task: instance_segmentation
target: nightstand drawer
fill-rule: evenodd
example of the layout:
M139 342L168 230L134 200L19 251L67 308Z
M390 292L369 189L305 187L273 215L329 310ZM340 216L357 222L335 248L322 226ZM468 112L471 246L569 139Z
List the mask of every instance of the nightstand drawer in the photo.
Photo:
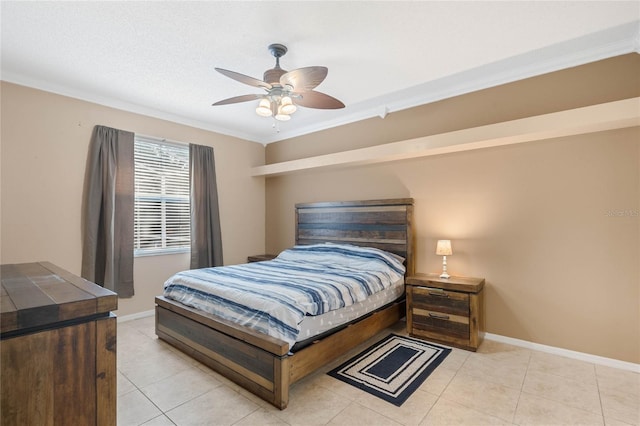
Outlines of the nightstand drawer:
M454 316L469 317L469 294L465 293L448 291L436 288L432 288L420 286L411 286L413 308L453 315Z
M248 260L249 263L256 262L260 262L265 261L272 260L278 256L274 254L259 254L261 255L256 255L248 256L247 260Z
M414 307L412 314L413 332L417 334L421 334L427 337L440 338L452 338L464 340L469 339L470 327L468 316L453 315Z

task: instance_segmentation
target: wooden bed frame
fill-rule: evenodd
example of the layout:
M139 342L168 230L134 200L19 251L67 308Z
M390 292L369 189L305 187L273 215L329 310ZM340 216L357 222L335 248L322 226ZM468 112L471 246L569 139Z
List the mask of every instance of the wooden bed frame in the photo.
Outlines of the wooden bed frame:
M159 337L253 393L281 409L287 408L289 396L289 386L393 324L405 315L405 301L399 301L307 346L294 353L290 353L286 342L232 323L217 316L205 313L160 296L156 300L156 333ZM383 200L296 204L296 244L311 244L323 242L336 242L375 247L401 255L406 259L407 275L414 274L413 203L412 198Z

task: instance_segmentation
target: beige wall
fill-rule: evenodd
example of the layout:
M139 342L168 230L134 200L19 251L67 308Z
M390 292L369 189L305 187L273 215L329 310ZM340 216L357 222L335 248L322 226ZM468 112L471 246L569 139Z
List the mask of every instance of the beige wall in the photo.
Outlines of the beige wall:
M417 271L436 272L441 268L441 257L434 255L436 239L451 238L455 255L448 258L449 270L455 274L486 277L487 332L635 363L640 363L640 129L633 128L383 164L327 171L304 172L267 179L267 251L276 252L293 243L294 203L299 202L398 197L414 197L417 238ZM440 102L371 121L369 126L358 123L266 146L268 163L394 141L396 132L407 138L553 111L640 95L640 55L633 54ZM407 132L403 124L416 121L420 123Z
M215 151L224 256L225 264L245 262L247 255L264 252L265 228L265 206L264 179L250 177L249 168L264 164L264 147L259 144L157 119L3 82L1 88L1 190L0 263L13 263L46 260L79 275L81 264L81 205L85 168L89 143L93 126L99 124L169 139L212 146ZM117 315L125 315L154 309L153 297L161 293L163 281L173 273L189 267L188 254L136 258L134 268L136 297L120 300Z
M416 199L417 263L418 271L439 271L441 259L434 254L435 239L451 237L455 254L449 258L449 270L460 275L482 276L487 279L487 332L632 362L640 363L640 218L640 134L637 128L362 167L301 173L266 179L260 178L250 178L250 168L264 163L265 150L261 145L197 129L2 82L0 263L48 260L78 274L81 260L80 218L83 180L89 139L95 123L146 134L215 147L225 264L243 262L248 254L280 250L293 244L293 206L296 202L401 197ZM640 95L640 55L632 54L394 113L383 120L377 118L269 145L266 152L268 163L357 148ZM120 300L119 316L151 309L165 277L188 266L188 255L135 258L136 297Z

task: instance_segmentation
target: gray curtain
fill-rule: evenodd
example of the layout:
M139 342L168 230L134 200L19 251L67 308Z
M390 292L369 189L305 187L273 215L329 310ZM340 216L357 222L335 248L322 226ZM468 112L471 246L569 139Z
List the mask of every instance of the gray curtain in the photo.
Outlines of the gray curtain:
M102 126L95 126L91 141L87 166L83 215L83 244L82 277L96 283L117 293L119 297L127 298L134 296L133 279L134 184L134 133Z
M191 269L219 266L223 264L220 220L219 215L214 153L212 147L190 144L190 192L191 214L191 260L190 265Z

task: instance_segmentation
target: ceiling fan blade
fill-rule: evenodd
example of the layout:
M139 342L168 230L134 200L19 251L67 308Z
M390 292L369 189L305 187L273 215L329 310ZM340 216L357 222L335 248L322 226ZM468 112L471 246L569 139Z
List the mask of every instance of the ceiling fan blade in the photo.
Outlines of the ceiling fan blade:
M215 68L215 70L224 75L230 78L245 84L256 87L263 88L268 90L272 88L271 84L265 82L261 80L232 71L227 70L219 68Z
M263 95L255 94L252 94L248 95L243 95L230 98L219 101L211 105L213 106L226 105L230 104L250 101L260 99L264 96Z
M326 78L328 71L327 67L317 66L312 66L310 67L305 67L290 71L284 74L280 78L280 83L283 87L287 85L291 86L295 92L304 92L309 91L315 88Z
M291 97L294 103L300 106L319 109L338 109L346 107L342 102L337 99L323 93L316 91L307 91L309 92L296 93L297 96Z

